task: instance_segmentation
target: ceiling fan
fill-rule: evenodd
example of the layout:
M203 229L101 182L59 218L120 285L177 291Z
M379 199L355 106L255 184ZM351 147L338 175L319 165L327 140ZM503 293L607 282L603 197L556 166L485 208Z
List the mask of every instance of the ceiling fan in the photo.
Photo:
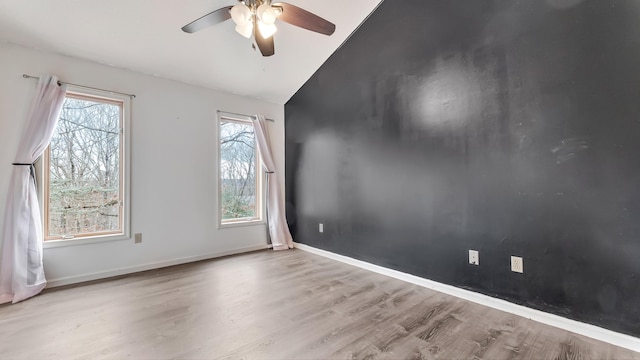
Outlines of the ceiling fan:
M335 30L334 24L312 13L291 4L280 2L273 3L269 0L238 0L239 4L224 7L207 14L184 26L182 30L187 33L193 33L208 27L225 21L232 18L236 25L235 30L247 38L254 36L255 41L263 56L272 56L275 52L273 35L277 30L275 23L277 19L298 27L329 36L333 34Z

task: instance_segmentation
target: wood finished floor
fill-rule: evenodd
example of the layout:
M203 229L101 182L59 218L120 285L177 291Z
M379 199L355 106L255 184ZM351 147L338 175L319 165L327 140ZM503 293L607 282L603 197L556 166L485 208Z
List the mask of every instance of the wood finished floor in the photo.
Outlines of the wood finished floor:
M264 251L145 272L120 278L70 287L48 290L39 296L18 304L0 306L0 359L330 359L640 359L640 354L430 290L297 250L278 252Z

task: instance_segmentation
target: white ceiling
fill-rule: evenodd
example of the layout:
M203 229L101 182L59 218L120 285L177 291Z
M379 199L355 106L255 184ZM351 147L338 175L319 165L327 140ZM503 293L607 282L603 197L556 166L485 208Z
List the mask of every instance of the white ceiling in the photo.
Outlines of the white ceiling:
M312 12L336 24L336 32L330 37L318 34L280 22L275 37L276 55L266 58L261 56L258 50L252 50L252 41L236 33L231 20L192 34L187 34L179 30L182 26L218 8L235 4L235 0L0 0L0 39L30 47L84 59L217 90L256 98L283 105L377 6L381 0L285 0L290 3Z

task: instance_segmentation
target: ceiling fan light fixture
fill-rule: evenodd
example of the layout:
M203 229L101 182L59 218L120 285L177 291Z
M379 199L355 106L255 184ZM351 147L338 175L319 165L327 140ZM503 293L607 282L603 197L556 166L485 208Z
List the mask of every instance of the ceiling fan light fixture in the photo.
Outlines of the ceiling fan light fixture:
M263 38L267 39L277 32L277 28L275 24L267 24L262 21L258 21L258 28Z
M240 24L236 25L235 29L238 33L247 38L250 38L253 33L253 23L251 22L245 22L244 24Z
M255 45L263 56L267 57L275 54L274 40L273 35L278 30L275 24L277 20L285 22L297 27L328 36L332 35L335 31L335 24L299 7L286 3L275 2L272 6L272 0L238 0L235 6L230 5L222 7L191 22L181 28L183 32L191 34L206 28L223 22L231 18L235 24L235 30L245 38L255 38Z
M271 25L274 24L278 15L275 9L268 4L264 3L257 8L257 15L260 20L267 25Z
M250 9L243 4L238 4L234 6L229 11L233 21L238 25L243 25L247 23L251 23L252 17L252 13Z

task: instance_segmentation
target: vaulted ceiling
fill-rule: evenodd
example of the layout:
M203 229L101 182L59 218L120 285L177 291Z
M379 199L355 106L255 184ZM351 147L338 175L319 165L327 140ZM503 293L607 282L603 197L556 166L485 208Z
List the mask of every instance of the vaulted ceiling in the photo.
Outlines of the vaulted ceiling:
M264 58L252 46L252 40L244 38L234 31L234 23L230 20L193 34L183 33L180 27L218 8L235 4L235 0L58 0L0 0L0 40L97 62L208 88L282 104L286 102L377 6L382 0L285 0L292 4L312 12L336 24L336 30L331 38L277 21L278 31L274 36L276 55Z

